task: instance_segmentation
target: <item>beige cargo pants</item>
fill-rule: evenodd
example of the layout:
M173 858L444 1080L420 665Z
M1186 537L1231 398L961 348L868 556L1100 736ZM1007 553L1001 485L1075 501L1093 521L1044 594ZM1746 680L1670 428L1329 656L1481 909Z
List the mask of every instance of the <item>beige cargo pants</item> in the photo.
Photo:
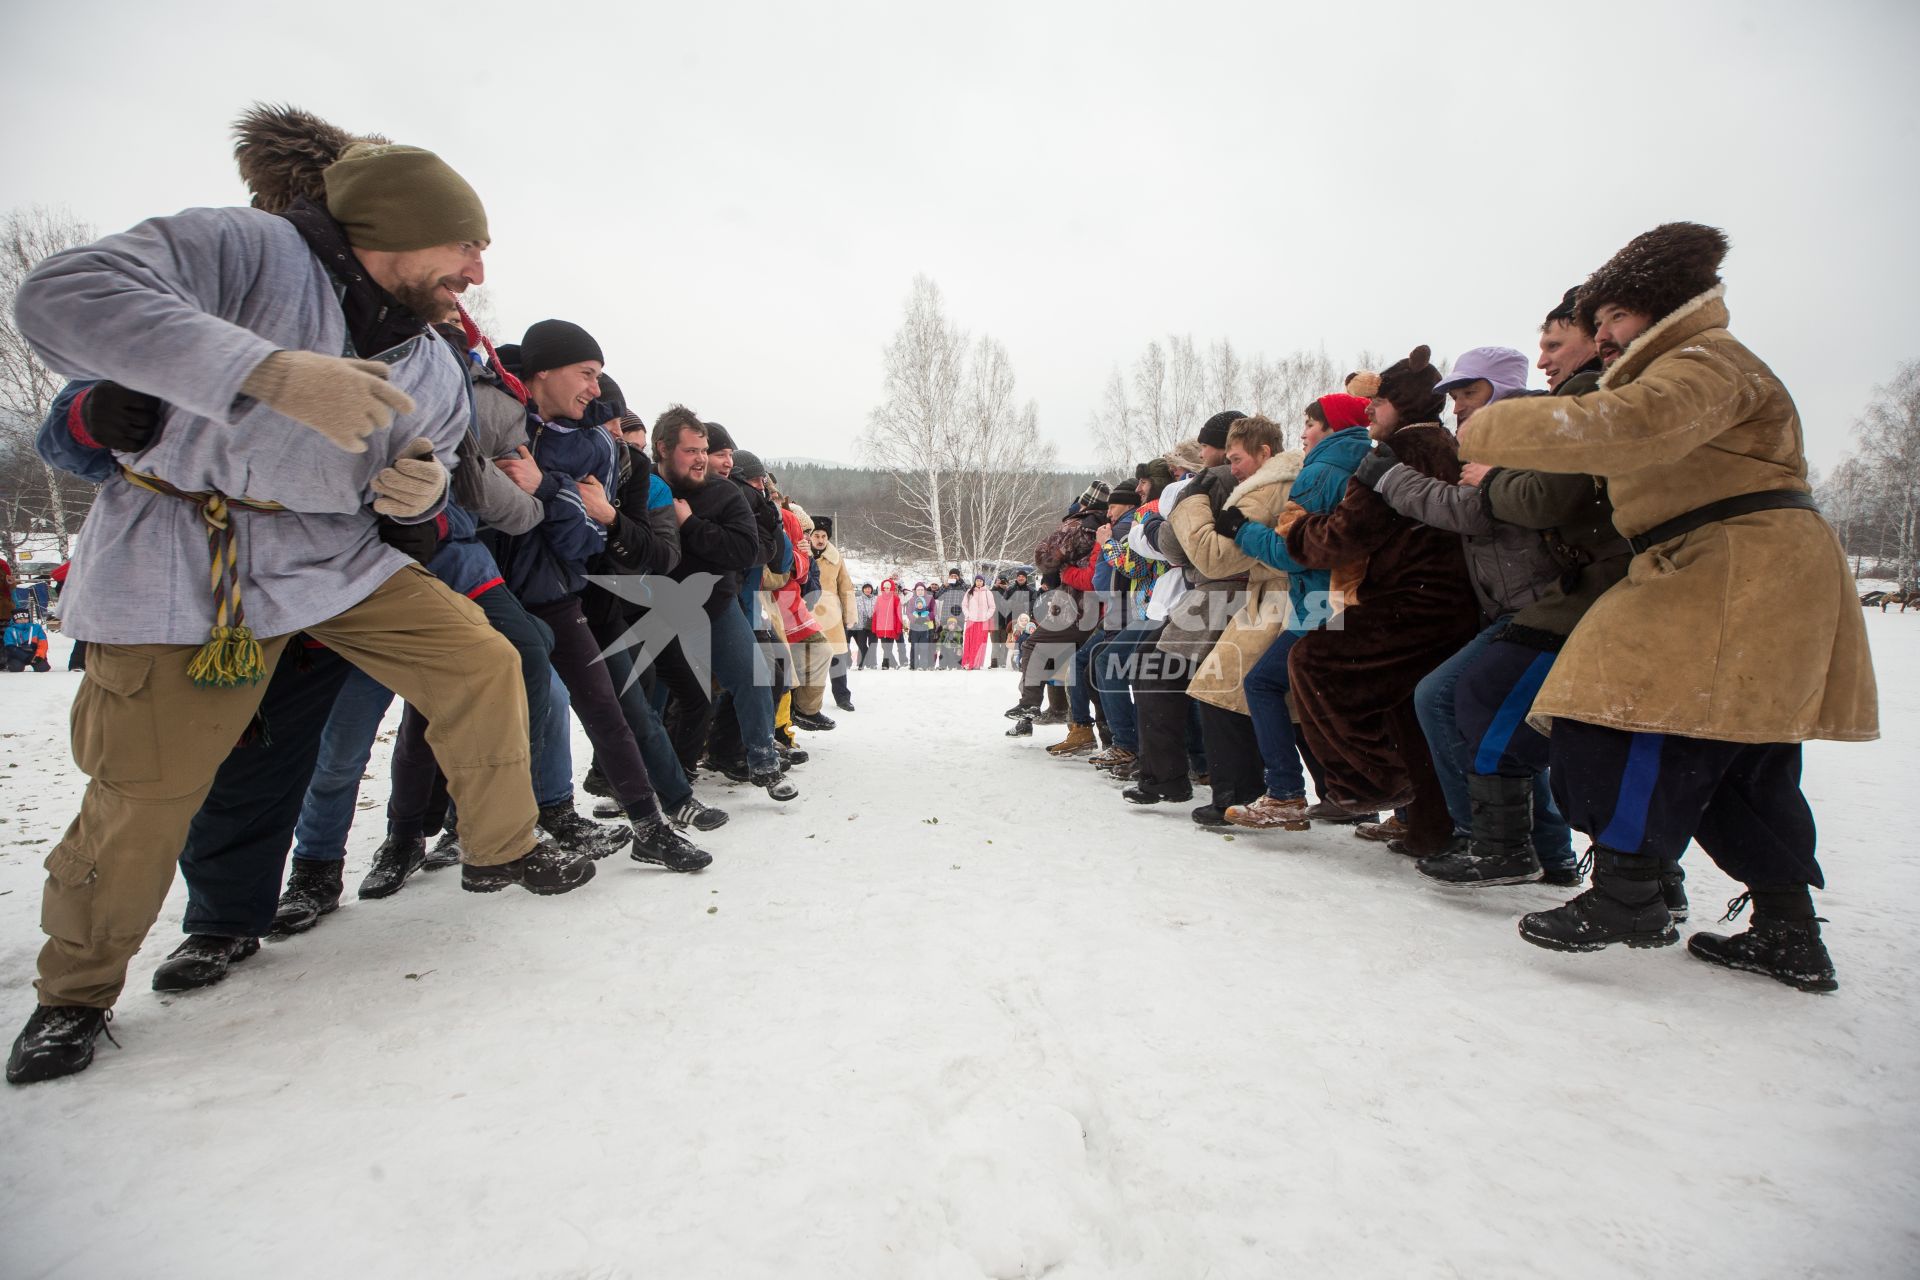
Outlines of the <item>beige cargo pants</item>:
M90 777L78 814L46 860L38 991L40 1004L111 1007L123 987L129 958L138 950L164 902L189 827L220 765L254 716L267 684L225 689L195 687L186 673L197 646L94 644L70 714L75 763ZM355 607L305 631L419 709L429 719L428 737L460 812L462 843L469 861L483 866L513 861L533 848L537 812L529 777L527 710L518 654L476 605L411 563ZM289 636L262 641L266 668L271 672Z
M804 640L790 642L793 661L792 709L795 713L816 716L821 711L825 691L830 679L833 648L823 633L817 633Z

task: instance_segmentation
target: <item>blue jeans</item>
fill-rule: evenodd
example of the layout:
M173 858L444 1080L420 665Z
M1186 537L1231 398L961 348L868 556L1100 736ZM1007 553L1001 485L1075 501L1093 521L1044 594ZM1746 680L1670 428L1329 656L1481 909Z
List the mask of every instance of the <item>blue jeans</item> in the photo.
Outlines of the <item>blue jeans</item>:
M1287 704L1289 685L1288 656L1301 634L1286 629L1279 636L1246 675L1243 685L1263 763L1267 794L1278 799L1305 799L1305 777L1298 749L1297 737Z
M1072 676L1068 686L1070 721L1073 725L1090 726L1094 723L1092 704L1093 689L1090 671L1091 660L1095 648L1103 636L1109 633L1096 629L1093 635L1077 647L1074 654Z
M336 862L345 858L345 844L355 816L358 788L380 725L394 698L393 693L356 668L347 678L336 697L322 733L320 750L295 828L294 858Z
M1458 721L1456 687L1464 673L1481 660L1508 619L1493 623L1420 681L1415 692L1415 709L1432 754L1435 769L1457 834L1471 833L1472 823L1466 777L1473 760ZM1545 866L1572 863L1571 830L1554 803L1546 774L1534 773L1534 841L1537 854Z
M630 648L607 651L606 665L624 713L664 811L672 812L691 798L693 791L672 744L650 700L647 684L637 679L628 684L633 668L633 652Z
M571 733L572 722L570 696L556 671L550 674L548 708L540 744L535 754L534 788L537 803L542 809L563 804L572 807L574 796Z
M741 609L728 607L712 619L711 658L714 678L731 696L750 767L758 772L778 767L773 738L774 712L770 673L758 658L758 649L752 629Z
M1091 684L1112 733L1115 747L1137 754L1139 745L1138 721L1126 674L1131 657L1141 639L1141 631L1135 627L1118 631L1098 633L1094 642L1095 647L1091 667Z

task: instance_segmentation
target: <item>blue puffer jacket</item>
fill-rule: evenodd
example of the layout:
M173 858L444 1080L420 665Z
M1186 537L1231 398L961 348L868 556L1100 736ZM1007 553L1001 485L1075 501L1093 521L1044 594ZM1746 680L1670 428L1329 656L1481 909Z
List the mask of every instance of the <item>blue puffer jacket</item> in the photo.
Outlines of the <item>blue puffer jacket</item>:
M1338 506L1361 459L1373 447L1365 427L1350 427L1323 438L1306 454L1300 473L1291 486L1290 499L1311 514L1325 514ZM1292 607L1289 629L1301 634L1310 629L1296 620L1320 615L1308 611L1308 597L1315 593L1323 595L1330 590L1331 571L1303 567L1289 555L1284 537L1273 528L1249 521L1241 527L1234 541L1245 554L1289 574L1289 594Z
M602 429L577 422L544 420L529 406L529 447L544 476L536 494L547 511L539 527L511 540L507 558L507 582L516 597L529 607L550 604L580 592L586 585L586 562L606 547L607 529L587 514L577 483L588 476L597 477L609 502L619 491L618 467L612 437Z

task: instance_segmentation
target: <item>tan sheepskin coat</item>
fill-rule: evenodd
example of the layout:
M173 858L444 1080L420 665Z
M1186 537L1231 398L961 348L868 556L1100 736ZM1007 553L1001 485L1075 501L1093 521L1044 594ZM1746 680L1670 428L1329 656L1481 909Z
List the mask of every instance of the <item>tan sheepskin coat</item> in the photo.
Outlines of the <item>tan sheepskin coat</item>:
M1189 685L1189 696L1243 715L1250 714L1243 687L1245 677L1285 627L1289 608L1287 572L1248 557L1247 604L1233 618ZM1229 493L1226 506L1241 510L1251 522L1273 527L1288 502L1292 483L1301 471L1305 453L1297 450L1276 454Z

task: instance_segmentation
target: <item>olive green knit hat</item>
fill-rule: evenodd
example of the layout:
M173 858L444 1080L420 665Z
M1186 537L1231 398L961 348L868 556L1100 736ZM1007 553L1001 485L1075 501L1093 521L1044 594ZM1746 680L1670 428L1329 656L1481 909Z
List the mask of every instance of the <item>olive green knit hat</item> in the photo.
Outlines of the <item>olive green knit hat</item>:
M484 206L470 185L434 153L410 146L382 143L359 143L348 148L324 172L327 210L343 227L355 248L399 252L465 241L490 241Z

